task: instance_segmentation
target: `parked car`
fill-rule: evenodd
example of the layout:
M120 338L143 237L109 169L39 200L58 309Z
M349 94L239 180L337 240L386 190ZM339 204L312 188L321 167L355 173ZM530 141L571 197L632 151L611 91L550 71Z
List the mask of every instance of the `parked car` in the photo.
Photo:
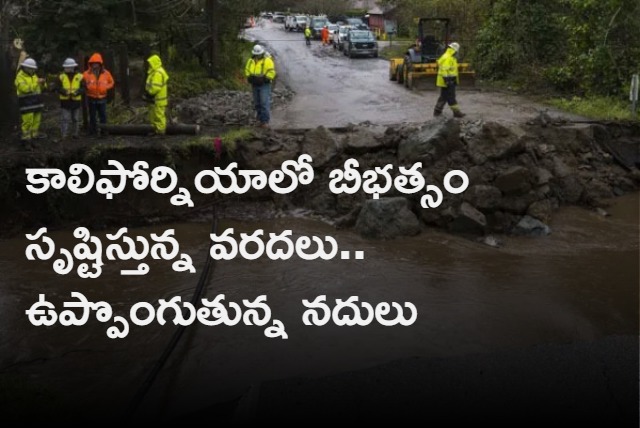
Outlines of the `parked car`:
M343 44L343 53L351 58L355 56L369 56L378 57L378 44L374 34L368 30L355 30L353 29L348 32L346 39Z
M287 30L292 31L304 31L304 30L309 24L309 18L305 15L297 15L293 17L292 22Z
M362 30L369 30L369 27L359 18L347 18L347 21L348 25L349 25L355 29Z
M317 40L321 38L321 34L320 32L325 25L328 25L329 21L325 16L313 16L310 21L310 26L312 38Z
M280 12L274 12L272 20L272 22L277 23L284 23L286 18L284 13Z
M347 34L351 28L351 26L347 25L342 25L338 27L338 31L332 35L333 44L334 48L338 49L342 51L343 49L343 44L346 38Z

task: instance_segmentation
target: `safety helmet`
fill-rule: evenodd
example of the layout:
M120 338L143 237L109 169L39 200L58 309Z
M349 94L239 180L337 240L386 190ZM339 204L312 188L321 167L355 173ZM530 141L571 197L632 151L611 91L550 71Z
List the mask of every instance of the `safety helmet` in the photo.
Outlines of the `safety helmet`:
M63 63L62 67L65 68L70 68L77 67L78 65L75 60L71 58L67 58Z
M460 46L457 42L454 42L448 45L448 46L453 49L454 49L456 53L459 52Z
M37 64L35 60L31 58L26 58L20 65L23 67L33 69L38 69Z
M265 52L265 50L261 45L257 44L253 47L252 54L253 55L257 56L259 55L263 55Z

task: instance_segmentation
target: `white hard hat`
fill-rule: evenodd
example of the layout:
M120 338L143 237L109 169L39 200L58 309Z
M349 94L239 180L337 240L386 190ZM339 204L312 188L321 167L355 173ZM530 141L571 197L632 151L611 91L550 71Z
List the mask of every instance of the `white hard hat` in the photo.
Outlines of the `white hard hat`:
M20 65L23 67L34 69L38 69L37 64L35 60L31 58L26 58Z
M450 47L456 51L454 52L459 52L460 46L457 42L452 42L454 43L449 44L449 48Z
M75 60L71 58L66 58L62 66L64 68L68 68L77 67L78 65Z
M265 49L260 45L258 44L254 46L252 51L252 55L262 55L265 53Z

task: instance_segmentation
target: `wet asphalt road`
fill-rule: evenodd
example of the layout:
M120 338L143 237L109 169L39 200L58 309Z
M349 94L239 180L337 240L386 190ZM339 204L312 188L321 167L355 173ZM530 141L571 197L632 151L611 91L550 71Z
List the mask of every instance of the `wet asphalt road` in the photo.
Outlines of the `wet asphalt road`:
M284 31L282 25L265 22L260 26L246 31L246 36L264 43L275 58L277 71L281 79L280 83L284 81L296 94L291 104L284 109L273 111L272 125L276 127L287 128L326 126L344 126L348 124L369 121L373 123L388 124L406 121L415 122L424 121L432 108L424 95L410 92L403 87L388 80L388 61L380 58L363 57L350 59L339 51L330 46L322 46L321 41L313 40L311 46L307 47L302 33Z
M307 47L302 33L285 31L283 25L262 20L256 27L245 30L245 38L264 44L273 55L279 78L277 84L284 84L296 93L290 104L272 111L272 126L276 128L304 128L321 126L334 127L367 122L384 125L403 123L420 123L432 119L432 112L438 96L436 88L411 91L394 81L389 81L389 63L386 59L365 57L351 59L329 46L322 46L320 41L314 40L311 46ZM458 103L467 115L466 120L486 120L515 123L530 120L546 109L550 116L568 119L578 119L578 117L565 114L513 94L498 92L488 92L477 88L473 90L458 90ZM451 111L446 107L444 115L451 116ZM388 42L379 42L380 48Z

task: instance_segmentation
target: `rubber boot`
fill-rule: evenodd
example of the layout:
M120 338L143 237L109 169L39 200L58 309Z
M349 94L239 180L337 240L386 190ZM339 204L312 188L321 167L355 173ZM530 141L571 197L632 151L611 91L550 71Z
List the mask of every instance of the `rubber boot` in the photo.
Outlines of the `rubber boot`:
M466 115L459 110L453 110L453 116L456 118L462 118L466 116Z
M433 116L436 117L441 116L442 114L442 110L438 110L437 107L435 110L434 108Z

